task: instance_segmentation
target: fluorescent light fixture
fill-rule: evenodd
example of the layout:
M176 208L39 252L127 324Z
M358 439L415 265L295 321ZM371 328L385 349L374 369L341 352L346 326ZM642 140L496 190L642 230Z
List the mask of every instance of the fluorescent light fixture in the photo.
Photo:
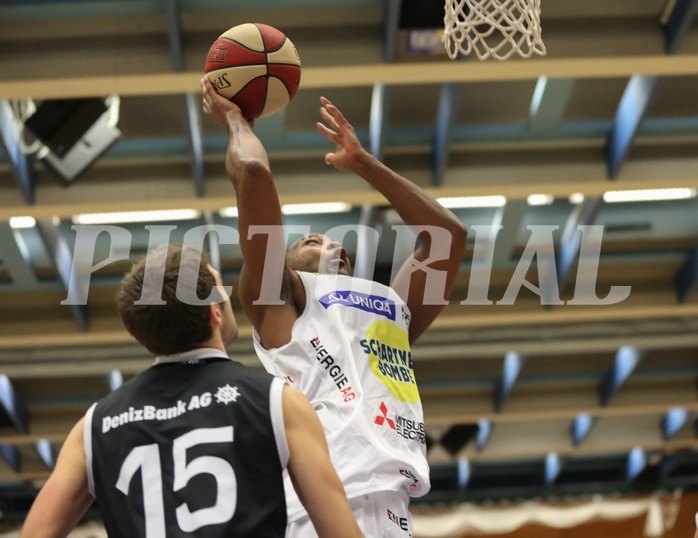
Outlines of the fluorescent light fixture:
M688 199L696 197L697 193L696 189L686 188L668 188L664 189L653 189L606 191L603 196L604 201L608 203L627 202L656 201Z
M573 193L569 195L568 199L570 203L575 204L579 204L583 202L585 198L583 194L576 192L578 193Z
M296 204L284 204L281 209L283 214L288 215L308 214L335 213L346 212L351 209L351 205L343 202L331 202L327 203L318 203Z
M554 196L549 194L532 194L528 196L527 201L528 205L533 206L539 206L548 205L552 204L554 200Z
M200 212L193 209L179 209L175 210L164 210L144 211L122 212L83 214L73 216L72 220L74 224L111 224L126 223L149 222L180 220L192 220L200 217Z
M11 228L16 229L31 228L35 227L36 223L35 219L30 216L17 216L9 218L9 224Z
M544 76L540 76L537 81L535 89L531 101L529 117L535 117L538 112L540 108L548 81L548 77Z
M234 218L238 217L238 208L236 207L230 206L232 207L228 207L222 208L219 212L220 217L225 217Z
M444 208L475 208L498 207L503 207L506 203L506 199L504 196L496 195L494 196L482 196L460 197L456 197L438 198L437 200Z

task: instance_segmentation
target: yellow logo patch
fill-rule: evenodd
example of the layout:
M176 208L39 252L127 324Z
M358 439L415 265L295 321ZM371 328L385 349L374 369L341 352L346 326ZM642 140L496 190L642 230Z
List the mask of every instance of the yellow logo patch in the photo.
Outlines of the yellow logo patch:
M372 372L390 391L399 401L410 403L417 403L420 399L415 379L407 332L386 320L381 320L373 323L369 328L364 339L360 343L364 353L368 356Z

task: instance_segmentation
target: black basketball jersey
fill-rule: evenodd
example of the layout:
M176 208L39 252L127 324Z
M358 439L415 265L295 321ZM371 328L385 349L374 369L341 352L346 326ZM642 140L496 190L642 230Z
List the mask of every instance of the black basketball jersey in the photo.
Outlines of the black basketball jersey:
M95 497L109 536L122 538L219 537L283 537L287 526L282 474L288 459L281 401L283 386L282 380L224 358L218 357L156 364L95 404L85 416L85 446L90 490Z

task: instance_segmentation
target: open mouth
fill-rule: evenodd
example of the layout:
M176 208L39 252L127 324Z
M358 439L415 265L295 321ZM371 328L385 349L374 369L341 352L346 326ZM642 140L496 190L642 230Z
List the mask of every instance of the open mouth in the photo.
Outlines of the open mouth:
M342 268L346 269L348 266L347 256L346 251L342 248L340 248L329 261L330 264L337 267L338 270Z

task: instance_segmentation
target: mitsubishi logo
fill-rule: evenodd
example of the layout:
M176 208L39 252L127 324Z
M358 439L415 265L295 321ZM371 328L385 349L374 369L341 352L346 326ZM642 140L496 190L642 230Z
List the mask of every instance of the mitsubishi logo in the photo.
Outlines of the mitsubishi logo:
M386 422L390 428L394 430L396 429L395 422L387 416L388 410L384 402L381 402L380 409L382 416L380 415L375 418L375 424L382 425Z

